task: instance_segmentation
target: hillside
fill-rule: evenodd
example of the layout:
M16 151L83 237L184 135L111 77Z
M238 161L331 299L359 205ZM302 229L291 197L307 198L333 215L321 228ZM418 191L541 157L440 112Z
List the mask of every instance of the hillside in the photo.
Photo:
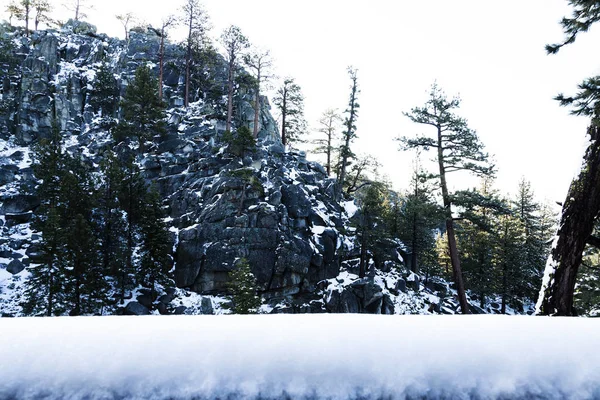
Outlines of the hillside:
M36 192L37 179L32 170L33 150L40 139L51 136L53 117L59 124L63 150L98 172L109 149L122 159L133 156L147 184L157 185L171 236L172 264L169 283L161 285L159 292L153 295L143 286L129 288L125 302L117 303L114 284L110 301L101 311L106 314L178 313L222 313L229 289L230 274L241 257L248 260L264 302L261 312L284 313L361 312L387 314L456 312L458 306L448 283L415 274L404 265L405 247L397 239L381 240L377 258L371 261L368 278L358 279L358 249L353 221L360 213L352 199L343 199L336 184L318 163L307 161L305 153L283 148L266 97L262 103L257 148L240 156L231 153L223 140L225 99L225 60L215 52L200 66L195 88L195 99L186 110L182 105L182 48L175 44L166 44L163 94L166 108L166 131L141 153L136 153L131 144L117 142L103 123L102 115L94 107L94 81L102 65L110 66L122 97L140 65L148 65L156 75L160 38L152 28L145 32L132 32L127 42L96 33L95 27L84 22L70 22L61 30L37 31L27 38L22 31L4 26L1 33L13 44L12 57L18 61L13 69L4 64L3 104L6 108L0 119L0 312L4 315L21 315L25 285L32 269L46 261L40 245L41 235L30 226L41 201ZM240 86L236 97L235 126L253 124L253 89ZM491 312L499 306L492 302L487 311ZM484 312L474 306L471 311Z

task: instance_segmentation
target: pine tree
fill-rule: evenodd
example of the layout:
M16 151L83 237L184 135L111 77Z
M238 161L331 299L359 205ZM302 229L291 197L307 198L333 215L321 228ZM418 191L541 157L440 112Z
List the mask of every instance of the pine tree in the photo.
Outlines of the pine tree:
M49 14L52 10L52 6L49 0L32 0L32 8L34 11L34 29L37 31L40 23L47 23L51 21Z
M272 66L272 60L269 51L256 50L251 53L244 56L244 61L247 67L251 68L255 82L254 92L255 96L254 103L254 108L253 137L257 140L260 125L261 97L261 86L271 78L270 69Z
M273 101L279 112L282 120L281 125L281 139L283 146L297 142L304 142L302 135L306 133L306 122L304 119L304 98L302 94L300 86L296 84L293 78L286 78L278 89Z
M120 22L124 29L124 33L125 41L129 42L129 30L130 24L135 22L135 17L132 12L128 12L124 14L118 14L114 17Z
M228 68L228 79L227 83L228 91L227 110L226 131L231 131L231 125L233 113L233 102L235 75L236 70L238 66L237 60L244 55L242 55L243 51L249 47L248 39L243 35L239 27L232 25L223 32L220 38L220 40L226 51L226 57Z
M119 188L118 200L120 205L120 209L125 213L124 218L125 231L124 233L126 246L124 255L125 261L125 265L121 267L117 277L117 284L121 303L124 301L127 290L131 289L135 280L134 251L137 243L136 239L140 231L140 227L143 216L144 201L147 191L146 186L142 178L139 168L134 162L133 157L123 164L123 173L124 177Z
M483 151L483 147L475 131L469 128L466 120L454 114L453 110L459 107L461 101L457 98L448 100L442 91L434 84L431 90L429 99L423 107L413 108L410 113L404 114L415 123L431 126L435 129L435 137L421 136L413 139L401 138L404 150L421 148L428 150L432 148L437 149L437 158L439 169L439 175L445 214L449 248L452 263L455 282L462 313L470 313L466 298L461 266L456 241L452 211L452 198L448 188L447 174L456 171L467 171L483 176L493 174L493 168L487 164L488 155Z
M182 21L186 26L188 30L188 34L186 42L186 66L185 79L184 106L187 108L189 104L190 94L191 67L192 61L193 47L203 41L205 34L208 29L208 16L201 4L199 0L185 0L182 10L183 16Z
M316 154L324 154L326 157L326 162L325 164L328 177L331 176L333 161L332 157L334 150L336 147L335 142L338 138L337 133L342 119L336 110L328 109L322 115L319 121L319 127L318 131L322 136L312 142L317 146L314 151Z
M66 8L74 13L74 20L77 21L88 17L86 11L92 10L93 6L89 4L91 0L67 0L69 1L65 4Z
M349 66L348 71L352 83L351 88L351 92L348 107L345 112L346 112L347 116L344 123L345 127L345 131L343 133L343 142L340 148L340 164L338 178L339 185L343 188L345 184L347 169L355 155L349 146L356 137L356 122L358 115L359 103L358 105L357 98L359 93L357 77L357 70Z
M171 261L172 244L170 240L168 229L165 223L159 194L156 188L152 187L145 195L140 224L140 232L141 242L140 249L141 261L137 274L140 284L151 289L151 297L154 301L157 291L157 285L161 285L165 286L170 284L169 273Z
M30 315L40 315L53 316L57 311L56 303L62 303L63 295L60 284L65 280L64 247L64 234L63 217L61 213L61 199L60 186L64 169L65 156L61 146L61 136L57 121L54 119L50 138L41 140L34 150L34 161L33 170L40 183L36 189L41 203L36 213L32 226L36 231L41 232L41 249L44 255L44 263L36 267L30 269L31 275L26 284L25 301L23 305L24 313Z
M254 150L256 146L256 141L248 127L242 126L234 133L227 131L223 135L222 139L224 143L228 144L228 152L238 157L243 158L248 153Z
M479 299L481 309L485 307L487 299L495 293L497 288L497 270L494 257L494 251L499 240L498 228L500 216L509 214L508 205L500 198L497 190L493 189L493 180L488 177L484 177L479 188L475 190L458 192L454 196L455 204L464 209L461 215L461 220L457 227L457 234L462 244L459 248L465 280L465 287L473 291Z
M385 205L387 188L381 182L372 183L365 187L364 193L359 196L360 211L357 226L357 235L360 245L359 278L365 277L367 267L369 264L369 253L372 253L373 248L376 244L385 234L384 223L385 217Z
M123 117L116 130L116 138L118 142L129 137L137 137L139 141L140 151L143 152L145 142L151 140L157 135L161 135L166 132L165 115L165 106L159 98L157 92L158 81L153 77L151 70L146 66L141 66L136 70L134 79L127 88L125 95L121 103Z
M262 301L260 297L257 293L257 286L256 279L251 270L250 265L247 259L243 258L237 261L235 268L229 274L230 283L229 286L232 293L232 312L235 314L250 314L257 313Z
M105 61L103 62L97 72L95 81L93 82L92 89L90 96L90 103L94 112L100 112L102 117L102 124L107 127L113 126L113 118L118 108L120 95L119 91L119 87L113 73Z
M172 15L169 15L161 20L161 28L159 32L160 39L159 56L159 67L158 90L158 96L160 101L164 100L163 99L163 85L164 67L165 45L165 39L167 38L169 29L177 25L179 21L178 21L176 17Z
M89 169L82 163L80 158L66 155L65 170L62 175L60 189L64 215L63 225L65 229L64 235L65 261L68 266L67 277L65 284L65 293L69 297L70 315L79 315L87 313L95 313L99 311L90 301L89 297L92 286L101 292L105 292L107 288L103 283L106 272L101 270L96 270L98 263L97 230L93 220L93 211L96 206L95 202L94 183Z
M422 169L417 158L411 179L410 188L399 202L399 206L395 210L393 216L398 236L407 247L410 254L410 269L416 273L420 273L419 261L423 260L427 269L427 276L432 269L435 257L435 230L443 220L443 214L433 198L434 188L430 182L430 178Z
M116 156L112 151L107 151L104 155L100 165L102 180L99 190L97 215L101 221L100 236L101 243L100 250L102 269L118 279L127 263L126 257L127 251L126 246L127 240L126 236L127 228L123 215L124 208L120 202L119 196L125 177L125 172L123 167Z

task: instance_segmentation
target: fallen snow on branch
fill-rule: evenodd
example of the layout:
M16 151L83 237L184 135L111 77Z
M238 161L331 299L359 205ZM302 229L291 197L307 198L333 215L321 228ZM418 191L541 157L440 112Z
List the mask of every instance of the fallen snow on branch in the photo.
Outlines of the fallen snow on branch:
M1 344L0 351L0 398L35 399L168 399L307 399L510 398L588 399L600 397L600 319L482 316L287 315L225 316L189 316L34 318L0 319Z

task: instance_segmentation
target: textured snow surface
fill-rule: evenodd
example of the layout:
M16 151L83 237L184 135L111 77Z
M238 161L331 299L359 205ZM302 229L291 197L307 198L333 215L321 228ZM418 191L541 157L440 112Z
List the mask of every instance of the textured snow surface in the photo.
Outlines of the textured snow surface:
M600 399L600 320L533 317L465 316L289 315L261 315L257 316L209 316L30 318L0 319L0 330L4 339L0 345L0 399L122 399L331 399L486 398Z

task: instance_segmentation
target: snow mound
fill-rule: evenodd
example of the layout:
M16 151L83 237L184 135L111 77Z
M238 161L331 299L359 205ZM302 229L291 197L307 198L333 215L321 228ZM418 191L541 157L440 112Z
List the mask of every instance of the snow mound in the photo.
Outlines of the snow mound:
M579 399L600 398L600 320L532 317L464 316L275 315L263 316L204 316L33 318L0 319L0 330L5 338L0 346L0 398L43 399L301 399L512 398Z

